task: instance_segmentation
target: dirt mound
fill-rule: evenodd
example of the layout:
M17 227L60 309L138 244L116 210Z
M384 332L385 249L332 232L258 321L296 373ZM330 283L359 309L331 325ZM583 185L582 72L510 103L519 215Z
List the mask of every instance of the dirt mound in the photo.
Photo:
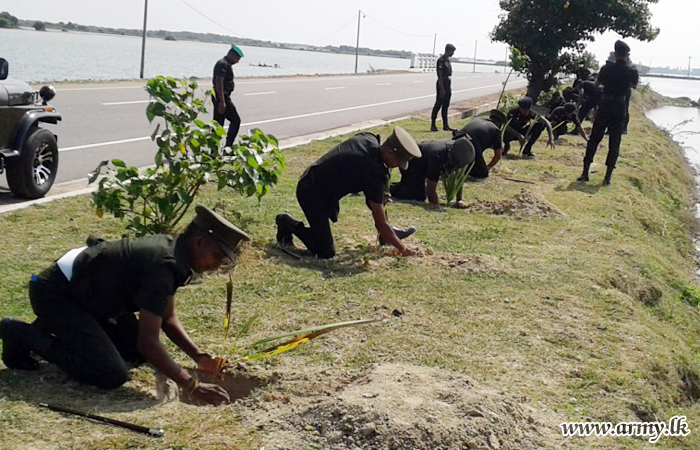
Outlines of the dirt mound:
M564 215L559 209L547 201L536 197L532 192L524 188L511 199L499 201L477 201L467 206L467 211L497 215L504 215L518 218L533 217L545 218L550 217L560 217Z
M298 390L281 402L278 396L268 395L278 406L271 410L269 403L262 407L271 413L260 423L260 414L249 411L257 419L256 427L264 433L265 449L322 448L380 450L492 449L511 450L539 449L552 438L542 434L546 421L536 418L540 413L512 398L488 389L479 388L474 382L459 374L439 369L397 364L384 364L370 367L358 376L349 377L346 384L302 395ZM264 394L250 406L260 408L260 400L266 401Z

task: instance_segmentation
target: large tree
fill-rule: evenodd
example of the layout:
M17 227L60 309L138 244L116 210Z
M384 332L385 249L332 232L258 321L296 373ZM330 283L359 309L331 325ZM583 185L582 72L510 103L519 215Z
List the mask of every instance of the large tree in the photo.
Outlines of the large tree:
M615 31L624 37L631 37L645 41L653 40L659 34L659 29L652 26L650 22L651 16L649 5L659 0L500 0L500 6L503 11L500 17L500 21L491 34L493 40L507 43L529 57L521 70L528 77L528 96L536 100L543 90L547 90L556 84L556 75L575 58L584 51L586 42L593 41L594 34L610 30Z

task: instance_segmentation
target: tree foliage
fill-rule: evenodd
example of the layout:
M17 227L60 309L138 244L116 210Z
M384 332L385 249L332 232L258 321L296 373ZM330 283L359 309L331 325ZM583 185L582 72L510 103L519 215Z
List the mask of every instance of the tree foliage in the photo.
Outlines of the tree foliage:
M240 136L240 143L229 147L222 147L222 137L226 137L226 130L214 121L206 123L197 117L206 112L205 99L212 97L210 92L203 98L196 96L197 82L158 77L148 81L147 90L151 97L146 113L149 122L161 117L166 127L160 132L160 123L151 135L158 147L154 160L155 166L143 169L128 166L121 160L103 161L90 176L90 182L94 182L106 167L108 175L100 180L98 190L92 195L92 203L99 217L108 212L118 218L127 220L127 229L137 235L160 233L172 233L178 223L184 216L202 186L208 183L216 183L219 190L228 187L246 196L256 196L259 200L271 190L285 169L285 160L274 137L254 128L249 135Z
M46 31L46 24L43 22L39 21L35 21L35 22L33 25L34 29L37 31Z
M19 22L18 18L12 15L7 12L2 12L0 15L0 28L14 28L18 27Z
M651 25L649 5L659 0L500 0L500 6L503 11L499 23L492 32L491 36L493 40L507 43L527 55L528 59L521 72L527 75L529 82L527 94L536 100L542 90L547 90L556 84L556 75L574 59L584 51L586 42L593 41L594 35L609 30L615 31L624 37L631 37L645 41L653 40L660 31Z

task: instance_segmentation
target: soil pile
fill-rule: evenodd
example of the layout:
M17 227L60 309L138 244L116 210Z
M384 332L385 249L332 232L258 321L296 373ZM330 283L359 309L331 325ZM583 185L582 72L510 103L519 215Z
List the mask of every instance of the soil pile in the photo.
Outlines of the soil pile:
M244 413L264 435L266 449L330 448L334 449L399 450L479 449L524 450L542 448L551 438L541 433L552 420L542 420L538 418L541 413L511 397L478 386L466 377L446 370L398 364L383 364L370 367L358 375L350 377L338 384L338 377L324 377L329 382L337 385L319 389L312 380L302 383L297 380L285 389L285 380L281 381L276 395L271 392L262 393L256 400L246 406L252 409ZM261 410L267 410L267 417L261 418ZM302 395L302 386L309 390ZM290 395L280 396L287 389Z
M467 206L467 210L473 212L497 215L504 215L517 218L536 217L542 218L555 217L560 217L565 215L558 208L547 201L536 197L532 192L527 189L523 189L511 199L499 201L477 201Z

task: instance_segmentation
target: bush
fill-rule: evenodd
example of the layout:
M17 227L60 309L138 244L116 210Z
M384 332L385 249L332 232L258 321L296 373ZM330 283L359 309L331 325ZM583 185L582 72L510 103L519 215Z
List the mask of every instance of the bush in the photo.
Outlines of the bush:
M152 138L159 146L154 158L155 166L141 170L135 167L129 167L121 160L103 161L90 176L90 182L94 182L103 168L107 168L107 175L100 180L98 190L92 195L92 203L99 217L106 211L118 218L127 220L127 229L137 235L160 233L172 233L178 223L184 216L202 186L210 182L216 182L219 190L228 187L246 196L256 196L260 201L277 182L285 166L285 160L279 149L277 139L255 128L249 135L240 137L240 144L222 148L221 142L227 133L215 120L208 123L198 119L198 115L206 112L205 101L212 97L210 92L204 93L204 99L196 97L197 82L157 77L148 81L146 88L151 97L146 113L150 123L157 117L164 118L165 128L159 135L160 125L153 131Z
M684 285L679 293L678 298L682 301L692 306L697 307L700 303L700 289L694 286L688 285Z

